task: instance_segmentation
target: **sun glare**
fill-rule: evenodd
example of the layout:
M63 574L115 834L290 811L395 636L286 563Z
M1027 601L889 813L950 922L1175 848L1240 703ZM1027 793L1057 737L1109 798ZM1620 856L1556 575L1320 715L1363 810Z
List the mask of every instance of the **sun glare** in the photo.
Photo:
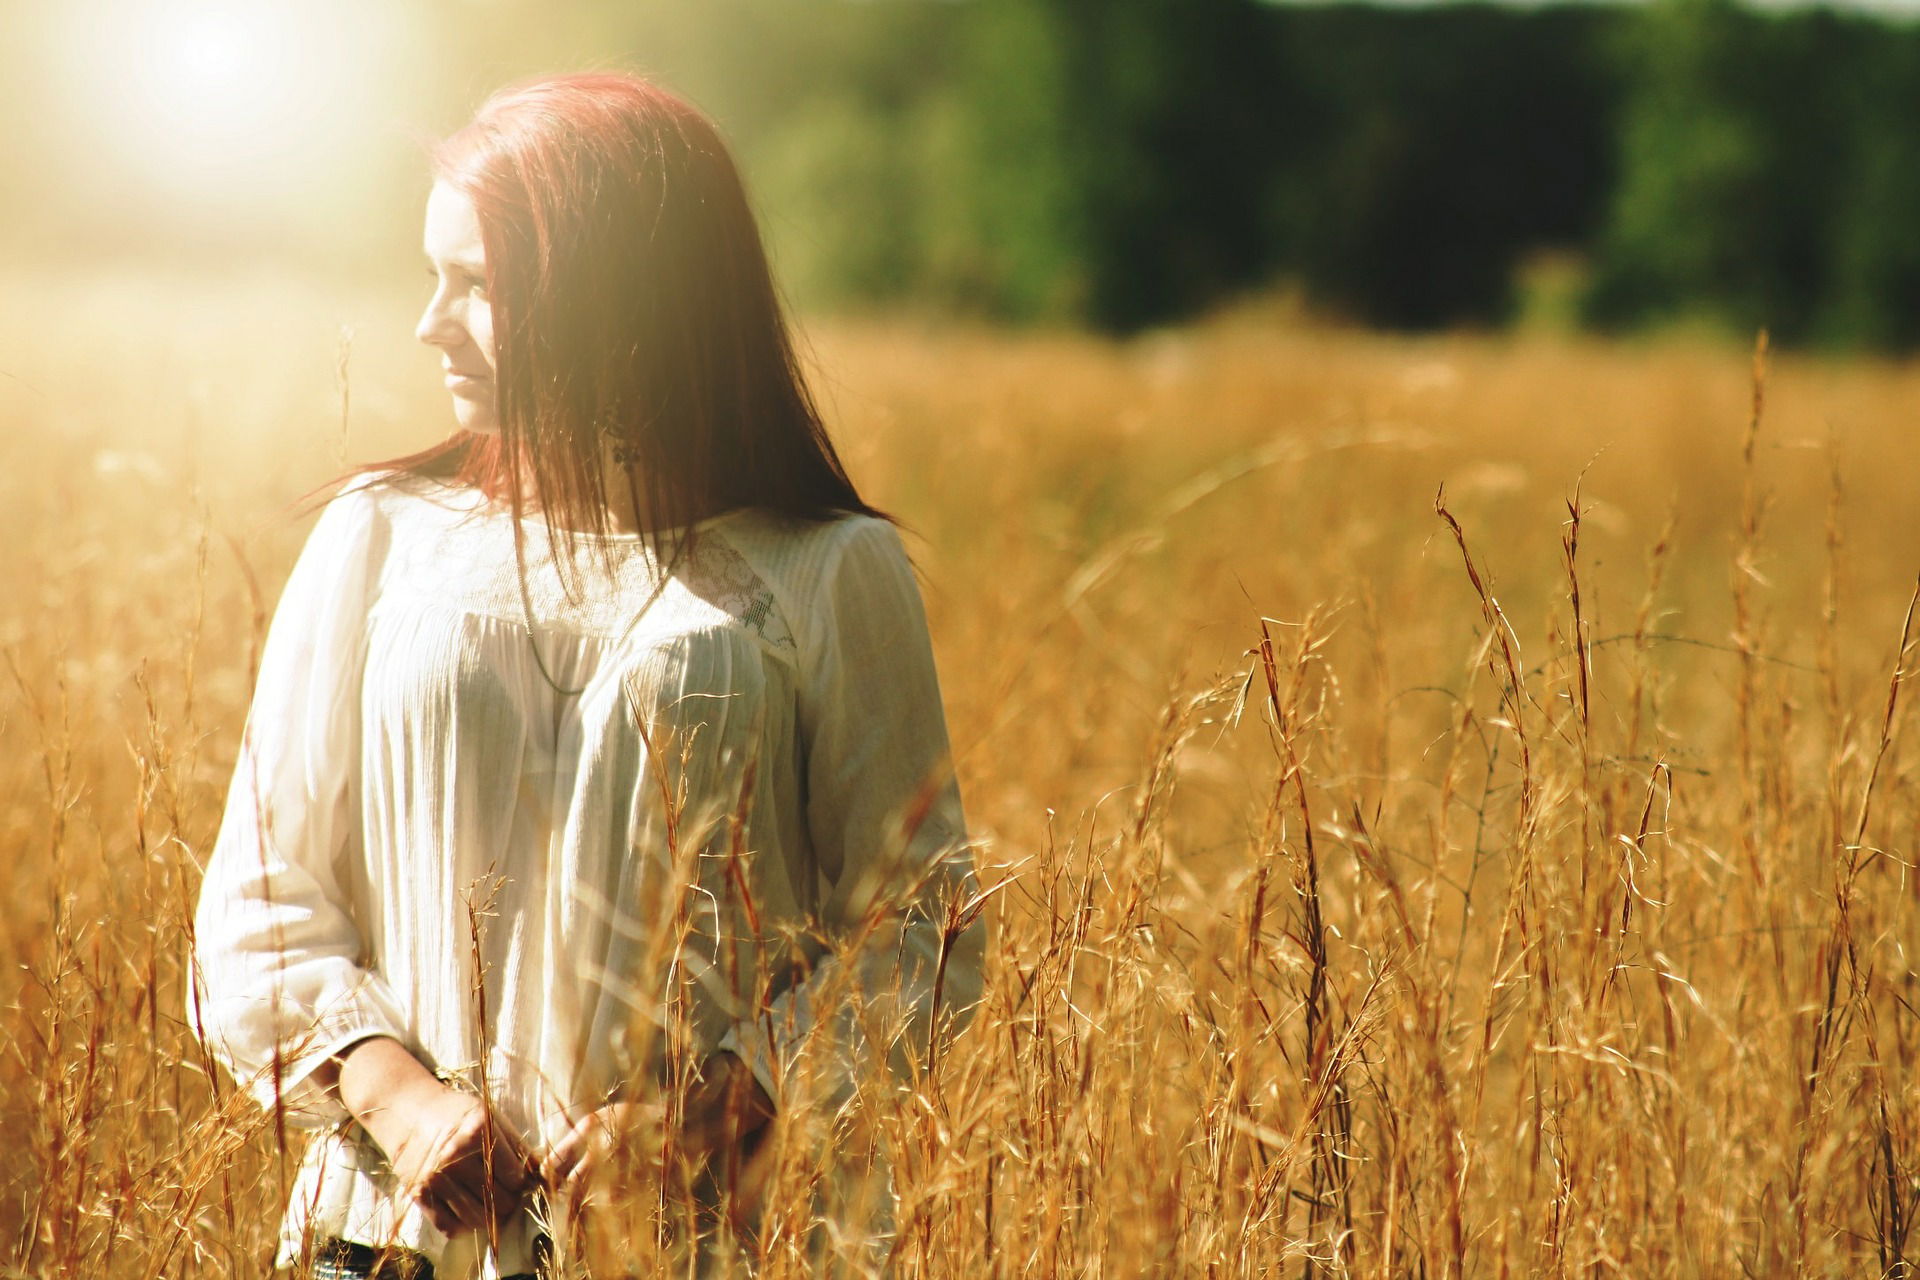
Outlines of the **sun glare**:
M148 120L185 144L208 142L232 145L298 122L303 73L311 68L289 66L292 40L270 20L277 11L261 7L249 13L196 13L175 25L156 30L143 47L128 88Z
M172 73L186 86L203 85L221 92L243 79L251 56L257 52L258 40L248 38L257 34L201 18L182 28L170 42L171 48L162 50L161 70ZM256 65L263 60L252 58Z
M347 0L318 3L311 0L84 0L74 8L69 46L73 61L93 74L75 77L75 83L105 86L90 104L94 132L121 158L117 168L161 187L205 191L210 181L269 186L363 127L371 88L366 70L382 29L379 8Z

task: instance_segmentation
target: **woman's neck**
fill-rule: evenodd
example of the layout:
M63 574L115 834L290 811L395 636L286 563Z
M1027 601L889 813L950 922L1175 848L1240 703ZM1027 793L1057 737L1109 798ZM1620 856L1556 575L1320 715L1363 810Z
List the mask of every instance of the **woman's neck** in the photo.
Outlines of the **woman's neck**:
M629 467L616 462L608 450L601 459L601 488L604 499L606 515L606 526L609 531L629 534L644 532L640 509L638 478Z

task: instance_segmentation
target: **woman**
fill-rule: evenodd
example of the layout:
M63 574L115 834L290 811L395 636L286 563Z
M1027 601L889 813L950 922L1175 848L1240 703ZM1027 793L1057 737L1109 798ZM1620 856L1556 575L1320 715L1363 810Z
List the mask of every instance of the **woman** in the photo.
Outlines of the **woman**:
M801 379L740 179L711 124L685 104L637 77L603 74L548 79L500 93L438 150L424 238L434 290L417 335L440 354L459 430L439 446L360 475L328 503L287 584L268 639L239 762L197 913L195 1019L207 1044L241 1083L285 1121L317 1128L288 1207L279 1261L329 1274L532 1274L561 1204L636 1115L669 1115L670 1148L723 1184L776 1113L843 1101L881 1040L909 1059L976 997L982 940L922 607L897 533L847 479Z

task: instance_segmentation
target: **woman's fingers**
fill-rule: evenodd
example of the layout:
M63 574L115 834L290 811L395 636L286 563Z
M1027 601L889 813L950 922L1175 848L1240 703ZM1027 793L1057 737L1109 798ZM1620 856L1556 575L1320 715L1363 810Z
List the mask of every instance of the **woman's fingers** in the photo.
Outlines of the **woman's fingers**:
M483 1206L466 1187L449 1180L436 1180L417 1189L414 1197L436 1228L446 1235L454 1236L486 1225L486 1214Z
M518 1210L536 1175L527 1151L508 1132L497 1126L485 1111L477 1109L444 1131L426 1159L420 1162L420 1174L413 1188L413 1198L427 1211L437 1227L447 1234L479 1229Z
M596 1136L603 1130L598 1113L591 1113L578 1121L548 1151L540 1166L540 1174L543 1184L550 1188L563 1187L590 1157Z
M441 1140L422 1165L422 1173L411 1189L412 1198L421 1206L437 1229L449 1236L458 1234L478 1224L484 1218L480 1205L458 1174L456 1149L461 1137L456 1130L441 1135Z
M480 1158L483 1180L489 1178L496 1192L511 1198L515 1203L535 1186L537 1171L529 1152L503 1130L493 1129L487 1137L492 1147L484 1150Z
M644 1109L629 1102L614 1102L584 1116L548 1149L538 1165L543 1185L553 1189L581 1189L610 1158L617 1147L631 1138L637 1127L655 1115L654 1110Z
M503 1184L499 1179L489 1180L477 1174L477 1166L453 1166L436 1175L416 1190L414 1198L427 1212L438 1228L449 1236L470 1230L480 1230L508 1216L520 1207L525 1195L526 1185Z

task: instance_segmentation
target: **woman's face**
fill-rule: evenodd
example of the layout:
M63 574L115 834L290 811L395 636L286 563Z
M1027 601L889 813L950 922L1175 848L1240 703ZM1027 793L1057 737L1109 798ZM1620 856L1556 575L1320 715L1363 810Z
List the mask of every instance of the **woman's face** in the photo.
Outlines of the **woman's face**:
M495 402L493 331L491 308L485 286L485 259L478 218L470 197L444 182L436 182L429 196L425 214L424 247L435 289L415 332L421 341L440 350L445 381L453 399L456 420L462 429L489 434L498 430Z

